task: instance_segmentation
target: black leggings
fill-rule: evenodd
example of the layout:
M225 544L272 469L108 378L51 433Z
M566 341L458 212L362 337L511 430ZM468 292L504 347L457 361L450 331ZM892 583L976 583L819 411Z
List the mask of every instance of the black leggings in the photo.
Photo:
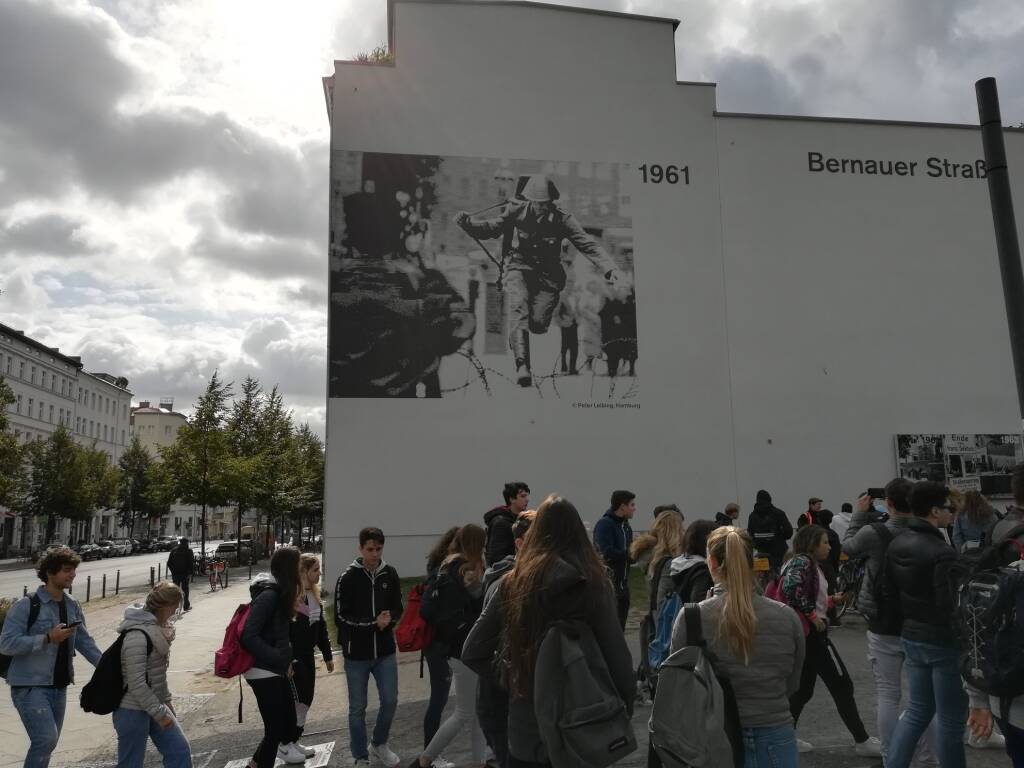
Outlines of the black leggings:
M790 699L790 704L795 726L803 709L813 696L816 681L819 676L824 682L836 705L839 714L857 744L867 740L869 736L860 717L854 696L854 687L853 682L837 650L825 633L819 633L813 626L807 637L805 657L801 675L800 686Z
M247 680L255 695L264 726L264 736L253 756L257 768L273 768L277 758L278 745L290 743L298 739L296 721L295 698L291 684L287 678L279 676Z
M427 648L424 653L429 673L430 691L430 696L423 723L424 735L424 749L430 743L440 726L442 716L449 697L452 677L452 672L448 661L447 646L441 643L437 643Z

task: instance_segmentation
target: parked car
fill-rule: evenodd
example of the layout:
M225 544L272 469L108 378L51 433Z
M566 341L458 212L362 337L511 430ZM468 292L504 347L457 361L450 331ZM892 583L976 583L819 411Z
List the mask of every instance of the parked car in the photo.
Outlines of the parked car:
M177 546L179 539L177 536L160 536L154 543L153 551L169 551L173 549Z
M99 549L103 558L108 558L114 556L114 550L113 543L108 540L103 540L96 542L95 546Z
M140 553L142 550L141 545L141 541L134 539L129 539L131 546L131 554Z
M103 556L102 552L99 547L93 544L84 543L76 546L75 550L83 561L100 560Z
M243 540L240 548L238 541L224 541L217 546L215 553L215 557L234 561L239 554L239 549L242 562L248 561L252 554L252 545L250 540Z

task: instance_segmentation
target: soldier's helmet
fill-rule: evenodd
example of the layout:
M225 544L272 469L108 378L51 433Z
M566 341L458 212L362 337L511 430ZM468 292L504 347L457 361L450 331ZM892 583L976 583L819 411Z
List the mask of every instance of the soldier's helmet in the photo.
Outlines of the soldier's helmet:
M550 178L543 174L536 174L528 177L525 183L519 193L519 197L525 200L533 202L551 202L556 200L561 196L557 188Z

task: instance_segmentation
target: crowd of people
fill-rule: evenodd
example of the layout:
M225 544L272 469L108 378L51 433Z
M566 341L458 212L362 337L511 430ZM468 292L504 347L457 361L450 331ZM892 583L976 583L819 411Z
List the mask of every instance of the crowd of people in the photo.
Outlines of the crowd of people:
M887 768L966 766L966 747L1003 746L1017 768L1024 766L1024 697L1020 687L1020 653L1024 631L1014 610L999 614L1003 636L1003 687L987 685L989 669L975 658L971 663L964 628L956 618L966 581L983 563L1021 574L1005 597L1024 607L1024 465L1013 476L1014 505L1002 516L980 493L958 493L936 482L895 479L882 489L869 489L835 517L813 496L794 528L766 490L759 491L746 528L739 527L740 506L732 502L711 519L687 520L675 504L658 505L649 531L634 537L637 494L617 489L590 536L574 504L554 493L530 510L530 488L521 481L504 485L503 504L487 512L482 523L451 527L426 554L424 578L404 602L398 572L384 560L385 533L371 526L358 532L358 555L337 579L332 610L347 684L349 748L354 765L401 765L389 739L399 699L396 628L417 621L431 691L422 722L422 751L407 757L409 768L453 768L442 755L462 732L470 736L472 765L523 768L566 765L574 735L552 713L579 672L560 667L554 635L585 650L588 671L616 704L606 716L610 733L640 705L659 704L660 641L669 657L696 644L706 650L733 716L724 718L734 766L789 768L814 746L797 737L797 725L821 677L859 756L881 758ZM173 707L166 677L176 614L187 597L178 580L156 584L143 603L126 608L117 643L102 654L90 635L80 606L68 592L80 559L68 548L54 548L38 563L39 590L12 606L0 632L0 647L13 700L31 741L24 766L46 767L60 735L76 651L100 670L112 652L124 693L110 713L118 741L118 766L142 766L148 740L153 742L167 766L192 766L190 747ZM265 732L249 763L254 768L303 763L314 751L299 741L315 694L317 648L330 673L335 663L321 594L319 558L284 546L272 555L269 573L255 577L240 643L252 660L244 674L258 704ZM871 736L858 711L854 683L829 632L840 620L834 608L855 598L839 590L839 557L864 564L857 605L867 622L866 651L874 678L878 736ZM640 658L634 659L625 639L634 566L645 576L648 596L642 611ZM372 732L366 728L367 693L372 676L380 702ZM609 755L635 748L631 733L608 744ZM652 732L648 766L665 764L657 747ZM443 717L453 682L456 706ZM694 727L681 711L678 727Z

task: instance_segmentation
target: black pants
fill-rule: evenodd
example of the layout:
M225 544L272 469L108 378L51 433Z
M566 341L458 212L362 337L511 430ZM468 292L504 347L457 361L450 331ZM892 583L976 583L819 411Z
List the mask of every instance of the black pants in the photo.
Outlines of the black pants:
M276 677L247 680L255 696L264 726L264 736L253 756L257 768L273 768L277 757L278 746L296 741L298 737L296 721L295 699L292 687L288 679L280 676Z
M621 628L624 630L630 606L630 594L628 588L620 590L616 590L618 616Z
M448 662L447 647L443 644L435 644L423 651L429 672L430 696L423 723L424 735L424 749L430 743L440 726L442 715L449 697L452 676L452 672Z
M561 328L561 347L560 351L561 369L562 373L577 374L577 365L579 345L578 336L578 325L574 322L571 326Z
M488 744L494 753L496 761L501 768L509 768L508 731L509 701L508 692L490 675L482 675L478 678L477 701L476 709L479 725Z
M825 633L817 632L813 626L806 641L806 651L799 688L789 700L795 726L803 709L813 696L816 681L819 676L824 682L836 705L839 714L857 744L867 740L869 736L860 717L854 696L854 687L853 682L837 650Z
M509 768L551 768L551 763L537 763L520 760L509 754L509 760L508 764Z
M183 610L190 610L189 589L190 575L181 575L173 574L172 577L173 583L181 589L183 593Z

